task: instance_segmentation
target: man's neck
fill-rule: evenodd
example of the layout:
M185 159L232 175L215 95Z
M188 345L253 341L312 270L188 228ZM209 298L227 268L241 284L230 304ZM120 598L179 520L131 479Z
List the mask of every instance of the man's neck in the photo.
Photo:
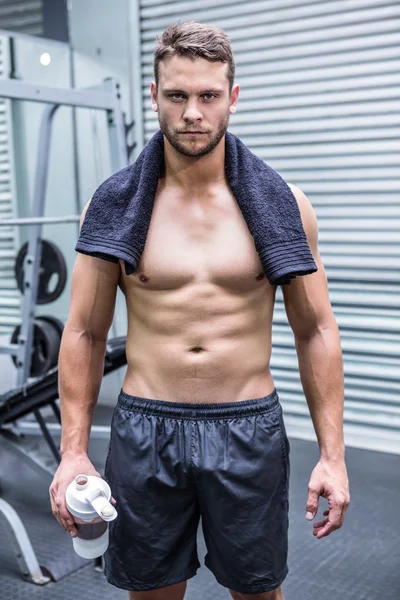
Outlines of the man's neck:
M207 155L200 157L194 157L186 156L176 151L164 137L165 178L167 186L179 187L182 191L201 196L203 191L206 193L209 188L225 180L225 137L223 137L215 149Z

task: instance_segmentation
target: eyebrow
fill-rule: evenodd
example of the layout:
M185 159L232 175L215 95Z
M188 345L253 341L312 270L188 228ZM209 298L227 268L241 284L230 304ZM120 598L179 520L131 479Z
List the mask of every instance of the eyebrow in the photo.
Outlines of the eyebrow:
M187 92L179 89L167 88L166 88L161 91L164 93L172 93L183 94L187 95ZM200 92L200 95L213 93L214 94L222 94L224 90L218 89L205 89Z

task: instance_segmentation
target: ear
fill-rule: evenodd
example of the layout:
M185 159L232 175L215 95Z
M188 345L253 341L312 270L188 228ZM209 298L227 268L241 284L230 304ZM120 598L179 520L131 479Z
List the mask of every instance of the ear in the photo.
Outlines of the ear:
M230 99L230 105L229 110L230 114L234 114L236 112L240 88L237 84L233 86Z
M157 113L158 109L157 94L157 90L156 83L153 81L152 80L150 87L152 102L152 110Z

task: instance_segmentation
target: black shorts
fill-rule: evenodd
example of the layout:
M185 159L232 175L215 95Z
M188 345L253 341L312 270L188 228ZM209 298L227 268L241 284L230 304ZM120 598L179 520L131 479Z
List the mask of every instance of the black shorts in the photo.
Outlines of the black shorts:
M171 585L193 577L200 566L197 553L196 537L200 515L207 552L205 563L220 584L240 593L258 593L278 588L287 575L289 444L283 421L282 410L276 391L263 398L220 404L194 404L147 399L128 395L121 391L112 419L110 445L105 468L105 477L117 502L118 518L110 524L110 544L104 556L106 579L116 587L131 591L150 590Z

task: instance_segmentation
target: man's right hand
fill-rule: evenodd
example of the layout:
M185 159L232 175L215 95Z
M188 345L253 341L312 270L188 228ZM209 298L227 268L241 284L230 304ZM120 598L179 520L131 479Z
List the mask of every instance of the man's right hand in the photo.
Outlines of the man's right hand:
M74 518L67 509L65 496L69 484L74 480L77 475L81 474L97 476L101 478L101 474L97 471L89 459L87 453L74 454L76 453L65 453L54 476L54 478L49 489L52 512L61 526L75 538L77 535L77 530L74 524Z

